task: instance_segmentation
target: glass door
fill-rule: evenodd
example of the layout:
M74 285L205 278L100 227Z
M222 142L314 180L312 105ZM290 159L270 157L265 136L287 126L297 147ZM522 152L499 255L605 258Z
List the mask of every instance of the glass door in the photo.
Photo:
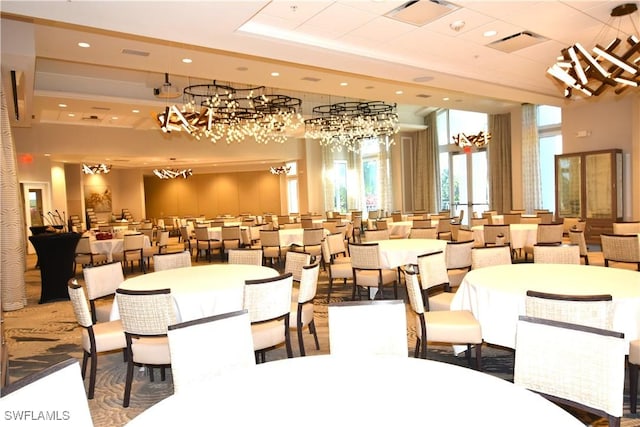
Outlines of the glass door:
M468 153L452 153L451 158L451 167L452 175L450 192L452 204L452 215L459 216L462 210L464 210L463 224L470 224L470 219L474 211L481 213L488 209L489 203L487 164L487 159L486 150L480 150Z

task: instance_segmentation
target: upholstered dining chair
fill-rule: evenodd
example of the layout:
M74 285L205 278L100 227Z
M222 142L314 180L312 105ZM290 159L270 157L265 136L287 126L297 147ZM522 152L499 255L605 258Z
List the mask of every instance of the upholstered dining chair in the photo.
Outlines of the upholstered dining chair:
M485 246L506 245L510 245L511 240L510 237L510 226L502 224L489 224L483 226L484 232L484 236Z
M445 217L439 219L437 227L437 238L445 240L452 240L451 221L450 217Z
M245 281L244 296L244 309L248 310L250 316L255 355L258 362L258 355L263 363L265 360L265 352L269 349L284 343L286 349L287 357L292 358L292 352L289 321L290 317L293 278L291 272L277 277Z
M118 289L115 293L126 340L127 356L127 369L123 401L123 407L129 407L134 370L134 366L148 366L151 381L154 381L153 367L161 367L161 380L165 381L165 368L170 366L171 360L167 334L168 326L176 323L176 317L174 311L174 304L170 289L145 290L141 291L122 289Z
M255 365L250 319L247 310L243 310L202 318L180 323L169 325L167 333L171 358L171 367L175 394L195 389L210 382L215 381L215 377L226 373L249 368Z
M315 263L311 265L303 265L301 273L299 291L296 293L297 297L291 304L290 318L289 322L290 328L295 329L297 332L300 355L306 356L303 337L303 329L308 326L310 332L314 337L316 349L320 349L314 318L314 300L316 295L317 289L319 270L319 263Z
M432 227L432 224L430 219L413 219L412 222L412 227L415 228L427 228Z
M84 380L86 374L87 360L91 359L88 394L87 395L88 399L93 399L94 395L96 380L98 359L98 353L122 349L126 349L126 342L123 328L120 320L95 323L92 318L87 301L84 289L78 283L76 279L70 279L68 283L68 291L77 323L82 328L81 343L83 351L82 372L82 377Z
M394 298L397 298L397 274L395 270L382 268L380 261L379 245L376 243L370 243L360 244L350 243L349 250L353 274L353 288L352 299L355 299L356 290L360 296L360 288L366 288L368 292L373 288L378 288L376 299L384 299L383 286L393 284L394 290Z
M584 231L578 230L569 230L569 239L570 243L578 246L579 248L580 257L584 259L585 265L589 265L588 249L584 235Z
M611 329L613 324L612 300L612 296L607 294L597 295L571 295L547 293L530 290L526 292L525 303L525 312L526 316L570 323L603 329Z
M196 261L197 263L202 250L205 252L206 259L211 262L213 254L220 254L222 250L222 245L221 241L217 239L213 239L209 238L208 227L195 227L194 231L196 242Z
M623 411L623 400L626 344L624 334L606 329L592 328L577 324L525 316L520 316L517 326L517 333L514 372L514 383L541 394L549 400L590 412L607 418L610 426L620 426L620 421Z
M616 234L602 233L601 238L602 249L605 267L609 267L611 262L620 263L629 263L636 264L638 272L640 269L640 238L638 235Z
M311 263L311 255L307 253L301 252L296 252L288 251L285 256L285 262L284 273L291 273L293 277L294 282L300 282L302 274L303 267Z
M346 285L347 279L353 279L353 271L350 257L342 256L338 256L334 257L330 250L328 237L324 239L321 246L325 269L327 272L329 282L327 296L327 304L329 304L332 290L333 288L333 283L334 279L343 279L343 285Z
M75 251L74 266L73 270L75 275L78 264L84 267L103 263L107 262L107 257L105 254L97 253L93 253L91 247L90 238L87 236L79 238Z
M436 227L418 227L414 226L410 229L409 236L410 239L437 239L437 231Z
M640 234L640 221L630 221L626 222L613 222L613 234Z
M570 264L580 264L580 248L576 245L556 243L557 244L548 244L538 243L533 246L533 253L534 263Z
M637 413L638 378L638 376L640 365L640 339L630 342L629 354L628 356L629 378L630 404L630 410L633 414Z
M377 229L375 230L366 230L365 233L365 240L366 242L370 242L382 240L389 240L390 238L390 234L388 229Z
M4 425L47 424L43 414L51 413L54 407L60 417L67 412L70 418L58 423L69 426L88 427L94 426L80 371L79 362L74 358L70 358L23 377L12 383L0 389L0 405L3 415ZM16 418L8 418L11 409L25 417L21 421ZM27 410L32 414L33 418L28 419ZM51 420L54 424L56 420Z
M324 238L324 230L320 228L304 228L303 231L303 242L302 246L292 244L289 251L303 252L311 255L313 261L315 261L316 257L320 257L321 253L321 243Z
M406 309L403 300L387 300L385 301L356 301L332 303L328 307L328 320L330 355L338 357L389 356L408 357L408 350L406 332Z
M563 235L568 237L569 230L573 229L580 230L584 231L586 226L586 222L584 219L576 217L562 217L563 231Z
M262 265L263 253L262 249L257 249L243 248L241 249L230 249L228 253L228 263L233 264Z
M424 254L417 257L417 263L422 291L423 302L427 311L443 311L450 310L451 302L455 294L451 290L445 255L444 250L432 253ZM437 288L440 292L433 292Z
M260 230L260 242L264 260L270 260L271 265L275 265L274 260L277 260L277 265L280 265L282 260L283 251L286 251L281 246L279 230Z
M182 252L162 254L157 254L153 256L154 271L160 271L177 268L184 268L192 266L190 253L187 251L182 251Z
M538 224L537 228L536 237L536 244L558 244L562 243L563 239L563 224L559 223L554 224ZM527 260L529 253L533 256L535 262L534 250L533 245L525 245L524 250L525 257L525 261Z
M117 262L90 267L83 268L83 275L87 293L90 304L92 319L92 323L109 321L111 313L113 300L117 288L121 285L124 280L124 275L121 263Z
M471 254L475 243L473 239L465 241L459 240L457 241L447 242L447 247L445 252L447 275L448 273L450 287L458 287L466 274L471 269L472 259Z
M241 247L241 233L240 226L223 226L221 229L221 233L222 251L223 255L228 253L229 250L233 249L237 249Z
M141 272L145 273L146 271L143 251L145 246L145 236L141 233L136 234L128 234L123 236L123 252L119 253L114 253L113 256L114 260L121 261L125 267L129 265L132 273L135 260L138 261Z
M409 268L404 268L405 280L410 306L416 317L416 340L414 356L426 359L427 353L427 342L445 342L453 344L467 344L467 349L466 353L469 366L471 366L471 347L475 345L476 369L481 370L482 366L481 358L482 336L481 326L470 311L462 310L430 311L424 307L420 284L416 272Z
M189 251L190 255L194 254L193 253L193 249L197 246L196 239L192 237L188 227L186 226L181 226L179 230L180 230L180 234L182 242L184 246L184 249Z
M471 254L472 258L472 263L471 268L474 269L497 265L510 264L512 263L511 250L509 246L505 245L504 246L474 247Z

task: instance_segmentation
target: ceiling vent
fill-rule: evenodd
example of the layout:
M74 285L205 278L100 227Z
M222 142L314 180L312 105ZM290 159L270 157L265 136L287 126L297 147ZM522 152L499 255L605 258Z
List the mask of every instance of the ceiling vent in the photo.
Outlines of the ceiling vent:
M138 56L147 57L151 54L149 52L124 48L126 49L122 49L121 53L124 54L133 55Z
M527 31L523 31L506 37L488 44L487 46L504 52L509 53L541 43L547 40L547 39L539 35Z
M412 0L396 8L385 14L387 17L416 26L421 26L434 21L445 15L458 9L458 7L444 1L432 0Z
M169 81L169 77L168 73L165 73L165 81L161 87L153 89L155 97L163 99L179 98L182 94L178 87L173 87Z
M321 80L320 78L312 77L304 77L300 80L303 80L313 82L317 82Z

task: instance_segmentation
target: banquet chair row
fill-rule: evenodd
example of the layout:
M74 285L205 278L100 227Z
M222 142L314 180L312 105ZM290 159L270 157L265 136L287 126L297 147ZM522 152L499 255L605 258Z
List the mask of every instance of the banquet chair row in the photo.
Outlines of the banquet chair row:
M623 410L623 400L625 369L625 353L629 348L624 339L624 334L611 330L613 316L611 295L559 295L528 291L525 301L525 315L518 319L514 374L514 383L539 393L550 400L606 417L610 426L619 426Z
M375 243L367 243L361 244L349 243L349 251L353 273L353 285L352 300L354 300L357 292L359 297L361 288L365 288L370 295L371 288L376 288L377 292L375 296L376 299L384 299L384 292L383 288L387 285L393 284L394 299L398 299L398 279L396 270L383 268L380 264L379 244Z
M97 253L93 253L91 247L90 239L87 235L86 237L81 237L78 241L75 251L74 263L73 270L75 274L78 264L84 267L105 263L107 262L107 257L105 254Z

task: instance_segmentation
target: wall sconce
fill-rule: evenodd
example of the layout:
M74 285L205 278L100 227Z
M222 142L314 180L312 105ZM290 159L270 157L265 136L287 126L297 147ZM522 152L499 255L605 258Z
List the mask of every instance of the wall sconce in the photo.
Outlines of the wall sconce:
M106 174L110 172L112 166L111 165L101 164L92 165L82 164L82 172L85 174L91 175L98 174Z

